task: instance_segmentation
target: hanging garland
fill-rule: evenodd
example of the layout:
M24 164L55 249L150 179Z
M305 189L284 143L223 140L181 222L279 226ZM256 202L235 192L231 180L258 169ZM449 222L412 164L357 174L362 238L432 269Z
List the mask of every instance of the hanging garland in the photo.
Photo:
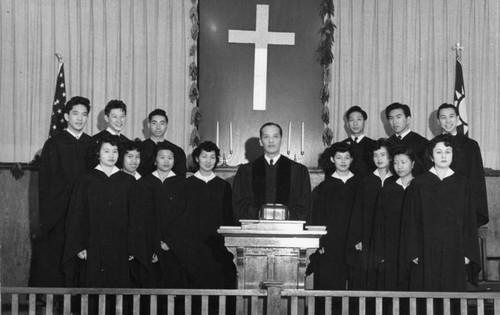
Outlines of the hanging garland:
M317 51L319 57L319 61L323 69L323 84L320 95L320 98L323 105L322 120L325 126L322 136L323 144L326 146L330 146L333 138L333 131L329 128L330 116L328 105L330 97L329 91L331 79L331 66L333 59L332 49L334 41L334 31L336 27L333 22L334 10L333 0L323 0L321 4L320 14L323 24L320 30L320 40Z
M191 80L191 83L189 91L189 98L193 108L191 114L191 124L194 125L190 138L190 145L194 147L198 145L200 142L199 125L201 117L198 101L199 97L198 82L197 47L199 32L199 25L198 4L198 0L191 0L192 6L190 13L190 19L192 23L191 32L191 37L193 40L193 44L189 50L189 56L193 59L189 66L189 76Z

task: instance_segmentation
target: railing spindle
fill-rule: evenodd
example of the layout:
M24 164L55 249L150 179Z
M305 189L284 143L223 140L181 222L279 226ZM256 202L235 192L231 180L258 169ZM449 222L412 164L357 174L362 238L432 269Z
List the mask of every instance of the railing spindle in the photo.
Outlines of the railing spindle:
M342 314L344 315L348 315L350 313L349 306L349 297L345 296L343 296L342 299Z
M364 297L360 297L359 300L359 314L364 315L366 314L366 298Z
M46 297L46 315L52 315L53 313L53 294L47 294Z
M98 314L101 315L105 315L106 311L106 295L102 294L99 294L98 301Z
M157 295L151 295L150 298L150 315L157 315Z
M462 315L464 314L466 315L467 313L467 299L461 298L460 301L460 307L461 311L460 311Z
M116 300L115 307L116 315L122 315L123 313L123 295L119 294L120 295L116 295Z
M392 298L392 314L396 315L401 313L400 310L400 299L398 298Z
M434 313L434 299L432 298L427 298L426 301L426 310L428 315L433 315Z
M308 296L307 299L308 311L308 315L314 315L315 313L315 297L313 296Z
M175 296L173 295L168 295L167 298L167 311L169 315L174 315L175 313Z
M290 314L293 315L298 315L298 297L296 296L291 296Z
M480 315L484 315L484 299L478 299L477 302L477 314Z
M446 315L450 315L450 299L448 298L444 299L443 300L443 314Z
M376 314L378 315L382 315L382 298L378 297L375 300L375 306Z
M202 298L202 314L204 315L208 315L209 307L209 299L207 295L203 295Z
M324 307L325 315L331 315L332 311L332 297L325 297L325 303Z
M494 313L496 314L500 313L500 298L496 298L495 300L494 298Z
M36 294L29 294L29 315L35 315L36 311ZM1 303L0 306L1 308Z
M19 306L18 304L19 298L18 294L13 294L11 298L11 302L12 304L11 309L12 315L18 315L19 311Z
M139 315L140 313L140 295L136 294L134 294L133 297L133 315Z
M219 315L225 315L226 313L226 297L225 295L221 295L220 297L219 295Z
M417 307L416 298L410 298L410 315L417 315Z
M190 295L186 295L185 298L185 315L191 315L192 313L192 296Z
M254 315L258 315L259 313L258 301L258 297L256 296L251 296L251 314Z
M88 294L82 294L81 297L81 302L80 309L81 315L88 315L88 304L89 298Z

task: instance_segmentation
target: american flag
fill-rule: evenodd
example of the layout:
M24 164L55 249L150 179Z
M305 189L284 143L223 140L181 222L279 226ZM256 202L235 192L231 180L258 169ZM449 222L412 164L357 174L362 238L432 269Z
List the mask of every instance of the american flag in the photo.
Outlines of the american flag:
M55 135L66 127L66 122L63 115L64 106L66 102L66 92L65 85L64 68L64 64L60 63L59 71L57 76L55 92L53 105L52 110L51 122L49 134L49 137Z
M454 94L454 106L458 109L459 117L460 115L460 120L459 124L457 128L457 132L468 136L468 121L466 104L465 99L465 93L463 73L461 64L459 59L457 57L456 64L455 91Z

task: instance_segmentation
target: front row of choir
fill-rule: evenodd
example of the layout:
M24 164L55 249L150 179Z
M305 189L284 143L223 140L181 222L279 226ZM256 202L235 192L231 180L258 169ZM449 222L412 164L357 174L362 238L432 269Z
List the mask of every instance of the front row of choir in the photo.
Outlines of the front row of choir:
M414 178L413 169L417 158L411 148L400 146L389 147L385 140L379 140L371 152L377 169L363 178L353 174L349 169L353 159L352 147L345 143L337 143L325 150L324 155L334 169L332 175L327 177L315 190L312 223L327 226L328 234L322 239L321 249L312 257L308 272L314 272L315 288L326 290L379 290L442 291L466 291L468 281L474 283L480 270L478 238L474 204L470 197L468 181L450 168L454 153L452 135L439 135L430 141L427 154L432 166L428 171Z

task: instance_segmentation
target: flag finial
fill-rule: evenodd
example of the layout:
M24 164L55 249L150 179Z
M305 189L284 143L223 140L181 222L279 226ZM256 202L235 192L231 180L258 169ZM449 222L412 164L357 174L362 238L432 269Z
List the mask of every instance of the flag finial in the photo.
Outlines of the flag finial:
M452 50L455 50L456 55L456 59L459 60L460 60L461 54L461 52L464 47L460 45L460 42L457 42L452 48Z
M63 63L63 58L61 54L57 52L56 51L55 55L57 58L59 63Z

